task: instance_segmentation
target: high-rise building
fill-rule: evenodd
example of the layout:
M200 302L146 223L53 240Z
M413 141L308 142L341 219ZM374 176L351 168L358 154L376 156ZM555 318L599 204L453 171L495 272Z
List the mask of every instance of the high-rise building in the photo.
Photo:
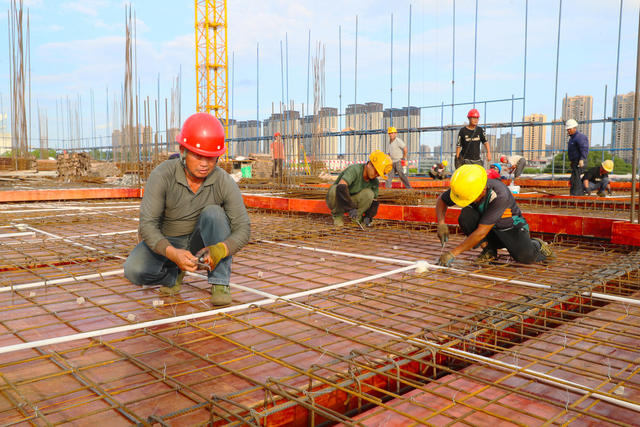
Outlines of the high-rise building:
M7 130L7 113L3 114L0 114L0 155L12 150L11 149L11 134Z
M365 104L349 104L345 111L345 130L364 131L363 133L345 136L345 155L347 159L359 162L365 161L372 150L379 149L385 151L384 141L386 140L386 135L379 133L371 133L365 131L379 130L384 127L383 114L383 104L370 102Z
M259 136L262 123L255 120L249 120L245 121L237 121L237 133L238 143L237 147L238 151L236 154L246 156L250 154L259 152L259 146L257 142L257 137Z
M628 162L632 161L633 151L632 153L633 121L616 122L612 127L613 137L613 146L616 150L615 154ZM619 118L633 118L633 114L634 92L628 92L630 93L617 95L614 99L614 117Z
M497 153L508 155L518 153L517 146L517 139L513 133L509 132L501 133L499 137L497 137L495 148Z
M568 119L573 119L579 122L578 130L586 136L591 143L591 123L579 123L592 120L593 102L593 96L576 95L578 96L566 97L563 100L562 115L562 124L559 129L552 129L552 148L556 153L565 149L568 138L566 131L565 124Z
M532 125L523 127L523 155L528 160L539 160L545 156L546 138L546 126L536 125ZM542 114L531 114L524 118L524 122L543 123L547 120L546 115Z
M317 119L318 125L318 132L323 133L338 132L338 112L337 108L329 107L324 107L319 110ZM319 138L318 143L319 147L315 148L322 160L337 159L339 148L339 136L334 136L324 135Z

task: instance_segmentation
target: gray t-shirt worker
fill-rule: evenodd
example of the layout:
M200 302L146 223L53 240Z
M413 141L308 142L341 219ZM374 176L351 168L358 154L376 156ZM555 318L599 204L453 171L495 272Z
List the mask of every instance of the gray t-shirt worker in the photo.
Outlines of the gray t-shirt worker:
M225 171L216 166L218 159L226 150L224 142L224 130L218 119L208 113L197 113L186 119L178 139L180 146L180 158L165 161L152 171L146 184L140 211L139 232L142 240L129 255L124 266L124 276L137 285L162 285L160 292L170 295L176 294L180 289L185 272L204 268L208 270L208 282L211 286L211 301L213 305L226 305L232 302L229 286L232 256L248 242L250 234L250 224L240 191L235 183Z
M391 188L394 174L397 174L406 188L411 188L410 183L404 173L402 165L402 160L406 160L407 156L407 147L403 140L397 137L397 131L395 127L388 127L388 133L390 140L389 149L389 153L392 163L392 169L388 176L386 183L386 188Z

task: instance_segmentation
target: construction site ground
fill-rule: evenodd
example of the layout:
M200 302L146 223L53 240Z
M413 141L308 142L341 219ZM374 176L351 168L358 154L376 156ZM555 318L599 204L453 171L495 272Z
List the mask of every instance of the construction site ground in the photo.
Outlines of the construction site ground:
M335 228L328 215L288 209L265 208L291 199L322 203L325 188L259 188L254 185L243 189L251 217L252 241L233 257L232 286L233 305L218 309L209 303L209 289L202 271L188 275L179 296L162 296L156 287L136 287L123 277L123 261L136 243L140 199L123 190L118 198L3 203L0 212L0 425L131 425L422 425L549 425L636 425L640 408L640 283L638 272L640 257L636 246L616 244L607 239L560 232L539 233L548 229L532 221L532 233L553 243L554 257L544 264L524 265L513 262L505 250L493 264L476 264L477 249L459 256L450 270L433 265L442 252L463 240L455 233L444 249L436 237L434 224L423 219L407 221L380 219L366 231L347 221L344 228ZM528 216L560 211L578 218L617 221L629 213L610 198L570 200L558 206L555 196L543 194L536 203L518 199ZM440 189L380 191L384 203L431 208ZM22 191L6 189L6 198L43 191L66 196L36 185ZM108 189L77 186L57 191L81 191L85 199ZM454 218L448 221L454 234L457 230Z

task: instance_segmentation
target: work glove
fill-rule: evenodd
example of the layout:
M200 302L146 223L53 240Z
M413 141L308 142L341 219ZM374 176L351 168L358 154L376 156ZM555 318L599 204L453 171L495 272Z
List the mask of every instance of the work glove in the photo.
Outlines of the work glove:
M356 208L352 208L354 209L349 210L348 215L349 215L351 219L356 220L358 217L358 209Z
M374 200L371 204L368 210L364 213L365 217L367 217L374 218L377 214L379 203L377 200Z
M196 255L198 258L199 262L206 265L208 270L214 270L222 259L227 257L229 254L227 247L222 241L214 245L206 247L200 250Z
M455 258L455 256L449 251L442 253L437 264L441 266L450 267L451 263Z
M578 163L578 167L582 168L584 165L584 160L582 159L580 159Z
M441 223L443 224L438 224L437 229L437 234L440 241L443 246L448 241L449 235L449 230L447 224Z
M372 226L372 218L365 216L362 221L362 222L365 226L370 227Z

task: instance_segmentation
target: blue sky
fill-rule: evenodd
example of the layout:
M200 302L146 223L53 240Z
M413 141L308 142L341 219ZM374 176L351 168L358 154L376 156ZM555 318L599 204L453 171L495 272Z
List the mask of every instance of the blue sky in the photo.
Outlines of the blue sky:
M288 38L288 93L298 109L307 99L307 42L310 29L312 46L321 41L326 51L326 106L339 106L338 26L342 27L342 107L354 102L355 15L359 16L357 102L375 101L390 106L390 20L393 13L393 107L407 105L409 4L412 8L411 105L422 106L451 102L452 39L452 0L395 1L353 0L319 2L307 0L228 0L229 63L233 52L235 57L233 110L237 119L254 119L256 115L256 44L260 43L260 118L264 119L281 99L280 42ZM105 0L27 0L31 22L32 103L48 109L50 138L55 138L55 99L82 97L85 120L84 134L88 134L89 90L94 90L98 134L106 130L105 95L107 85L111 96L121 88L124 72L124 2ZM608 85L607 109L610 114L615 79L619 0L563 0L558 89L558 115L563 95L589 94L594 96L594 117L601 117L604 106L604 87ZM161 98L168 97L172 79L182 67L183 116L195 110L194 2L141 0L131 2L137 17L138 43L138 67L142 96L156 97L156 80L160 77ZM521 97L523 92L524 0L479 0L476 100ZM544 113L553 116L558 8L558 0L529 0L526 113ZM475 0L456 0L455 102L470 102L473 98L473 59ZM624 0L618 93L630 92L634 86L639 0ZM4 46L0 60L0 91L5 114L8 109L9 73L6 11L0 27L0 46ZM510 121L511 102L488 106L487 121ZM423 125L440 125L440 110L423 111ZM463 122L468 106L454 109L455 123ZM516 101L516 120L522 116L522 104ZM451 110L445 110L445 123L451 122ZM8 10L9 0L0 0L3 10ZM38 132L34 113L33 133Z

